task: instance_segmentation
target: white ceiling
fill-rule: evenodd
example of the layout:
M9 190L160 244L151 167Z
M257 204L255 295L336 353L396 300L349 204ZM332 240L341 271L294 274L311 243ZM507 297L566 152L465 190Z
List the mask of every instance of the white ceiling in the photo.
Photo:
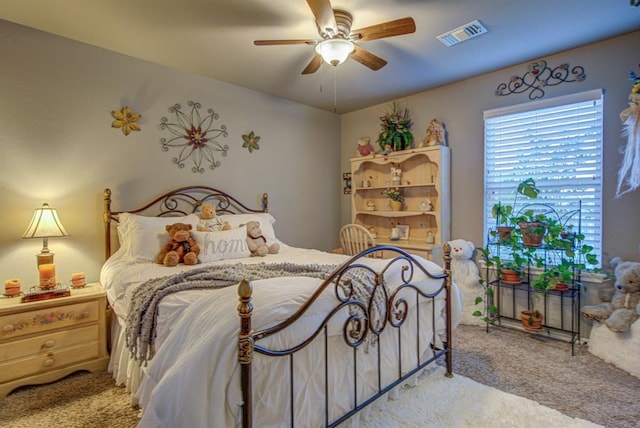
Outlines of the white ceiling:
M344 113L385 102L451 82L523 62L532 61L557 52L640 29L640 7L632 7L629 0L333 0L332 7L352 12L354 29L409 16L415 19L417 30L412 34L364 42L360 46L389 61L387 66L375 72L350 59L336 68L325 64L313 75L300 75L313 56L314 48L307 45L253 46L254 39L319 39L314 18L305 0L1 0L0 18L135 57L278 96L323 109ZM451 47L444 47L435 36L476 19L488 29L488 33ZM334 83L337 89L334 102Z

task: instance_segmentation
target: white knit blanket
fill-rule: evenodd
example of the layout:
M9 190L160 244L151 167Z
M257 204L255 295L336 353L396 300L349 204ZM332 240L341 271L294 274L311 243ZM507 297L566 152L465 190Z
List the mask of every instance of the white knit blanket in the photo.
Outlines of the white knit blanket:
M166 277L155 278L147 281L139 286L133 294L127 319L126 329L127 345L133 357L143 363L152 358L155 352L153 344L159 302L166 296L180 291L198 289L217 289L237 284L243 279L250 281L280 277L311 277L324 280L336 269L338 265L329 265L311 264L299 265L287 262L271 264L245 264L239 263L214 266L205 266ZM369 302L374 289L374 274L366 269L349 270L343 279L348 280L353 286L353 297L366 304Z

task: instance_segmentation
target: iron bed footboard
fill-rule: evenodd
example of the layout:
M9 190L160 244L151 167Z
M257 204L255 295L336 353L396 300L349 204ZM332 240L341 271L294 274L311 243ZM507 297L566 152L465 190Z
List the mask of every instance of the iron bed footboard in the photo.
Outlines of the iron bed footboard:
M291 357L290 367L293 366L293 355L307 346L318 336L325 335L325 370L324 425L328 427L337 426L416 374L427 366L444 356L446 364L446 377L452 377L452 291L450 246L444 244L444 273L432 274L417 260L404 250L390 246L380 246L369 249L353 257L332 273L313 294L291 317L272 327L259 331L252 331L252 284L245 280L238 285L240 329L238 341L238 359L240 366L243 403L242 414L242 427L253 427L253 397L252 366L256 353L276 357ZM350 311L343 327L343 337L345 344L353 349L354 363L356 358L356 350L366 342L368 335L373 335L378 341L385 327L398 329L398 340L400 344L401 330L410 310L419 311L415 318L417 323L416 342L417 360L409 366L400 359L397 375L393 381L382 384L380 364L381 346L377 347L378 358L377 391L359 402L357 396L350 410L331 420L328 407L328 386L327 324L335 314L345 308ZM261 340L274 335L290 326L304 314L310 306L328 287L333 287L338 301L334 309L327 315L323 324L306 339L301 339L300 344L285 350L273 350L259 344ZM405 297L399 294L406 289L411 289L415 293L417 304L421 299L431 299L431 318L435 321L435 309L434 300L443 293L445 297L445 336L441 347L435 347L436 323L432 321L432 356L421 360L420 333L420 303L410 307ZM372 272L376 283L372 297L367 301L358 300L349 289L345 275L352 269L372 269L359 261L377 251L396 253L381 272ZM424 293L412 283L415 270L419 270L430 278L442 280L442 284L436 292L429 294ZM383 280L384 272L394 263L402 263L402 284L392 292L388 292ZM295 427L294 412L293 375L291 372L290 385L290 406L289 425ZM375 299L383 299L384 313L375 315ZM358 386L356 373L354 372L355 392ZM398 353L402 354L399 344Z

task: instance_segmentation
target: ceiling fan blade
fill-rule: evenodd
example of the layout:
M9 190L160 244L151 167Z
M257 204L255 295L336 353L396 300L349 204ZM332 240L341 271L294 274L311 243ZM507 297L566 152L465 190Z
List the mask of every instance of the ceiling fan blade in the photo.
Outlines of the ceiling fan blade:
M359 29L351 31L350 38L354 41L366 41L389 37L411 33L415 32L416 28L413 18L407 17Z
M387 64L387 61L373 54L360 46L356 45L354 52L349 56L353 59L358 62L375 71L383 67Z
M319 54L315 54L315 55L307 66L302 72L302 74L310 74L314 73L318 70L322 63L322 58Z
M317 44L317 41L313 39L292 39L290 40L255 40L253 44L257 46L276 45L287 45L300 44L313 45Z
M329 0L307 0L308 5L314 15L319 28L323 32L331 33L333 35L337 34L337 27L333 9ZM325 30L329 29L329 31Z

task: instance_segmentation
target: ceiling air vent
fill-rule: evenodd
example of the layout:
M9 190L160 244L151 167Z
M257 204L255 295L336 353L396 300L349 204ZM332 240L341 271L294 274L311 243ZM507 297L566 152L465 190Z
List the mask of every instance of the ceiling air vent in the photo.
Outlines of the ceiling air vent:
M437 36L437 39L441 41L445 46L449 47L471 38L478 36L487 32L487 29L477 20L475 20L450 31Z

